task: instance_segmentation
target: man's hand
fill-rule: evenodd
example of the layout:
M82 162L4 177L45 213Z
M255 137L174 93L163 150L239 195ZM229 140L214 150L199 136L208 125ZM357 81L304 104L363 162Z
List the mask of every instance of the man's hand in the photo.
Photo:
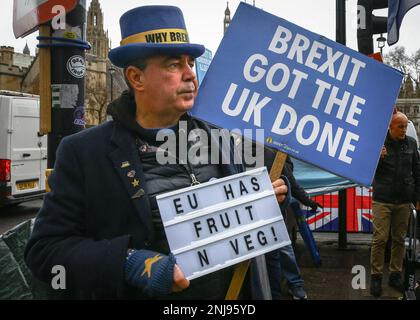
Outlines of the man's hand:
M173 276L173 282L172 291L175 292L179 292L189 287L190 282L189 280L185 278L185 276L180 267L176 264L174 265Z
M286 198L288 190L288 188L284 180L280 178L280 179L275 180L272 184L277 200L279 203L283 202Z
M383 146L381 152L380 157L382 160L385 156L389 155L387 153L387 150L385 146Z
M313 202L310 207L311 207L312 212L313 211L317 211L318 207L319 208L323 209L323 206L317 202L313 201Z
M174 282L181 288L185 287L185 278L182 272L181 273L175 272L176 268L176 259L172 253L166 255L153 251L145 249L139 249L137 250L129 250L129 254L127 257L124 268L126 282L130 285L141 289L148 295L151 297L160 297L170 294L173 290Z

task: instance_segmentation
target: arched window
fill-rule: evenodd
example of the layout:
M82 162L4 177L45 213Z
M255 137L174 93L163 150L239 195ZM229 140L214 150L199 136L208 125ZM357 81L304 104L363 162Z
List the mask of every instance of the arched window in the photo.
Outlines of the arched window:
M94 25L96 28L97 24L97 15L94 15Z

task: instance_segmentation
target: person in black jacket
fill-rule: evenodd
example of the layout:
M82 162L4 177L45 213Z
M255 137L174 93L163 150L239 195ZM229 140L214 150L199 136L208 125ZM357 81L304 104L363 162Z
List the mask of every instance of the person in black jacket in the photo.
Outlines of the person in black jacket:
M304 281L301 275L296 259L292 244L266 254L266 259L268 271L270 278L270 283L272 295L274 299L281 299L281 281L284 277L286 280L288 289L294 300L304 300L308 298L304 286ZM294 198L315 211L316 211L318 207L322 207L320 204L310 198L306 191L302 188L296 180L293 173L294 166L290 156L287 155L282 174L287 178L290 184L291 194ZM264 151L264 164L270 169L276 155L276 151L265 146Z
M47 194L36 220L32 234L25 251L25 261L35 277L51 285L54 274L54 266L62 266L65 271L65 298L120 298L223 299L232 277L232 268L226 268L189 282L176 264L175 258L170 251L156 199L157 195L222 177L243 172L243 165L233 163L233 156L220 148L216 150L205 149L207 153L216 152L221 154L220 163L214 164L176 161L169 165L158 161L158 149L164 142L159 140L157 136L161 130L173 133L178 141L182 122L186 123L187 133L196 128L203 130L212 138L209 128L206 124L191 117L187 113L193 106L198 86L193 70L194 60L205 52L202 45L190 44L181 10L172 6L145 6L130 10L122 16L120 22L123 39L120 46L110 51L109 56L112 63L123 69L131 91L124 93L107 108L114 120L63 139L58 148L54 170L49 179L51 192ZM285 201L288 188L283 179L278 179L272 184L278 202ZM152 36L160 38L155 43L147 42ZM181 155L177 153L172 155L177 161ZM229 155L231 160L227 164L223 162ZM193 143L205 143L198 140Z
M283 173L288 179L291 187L291 193L293 197L304 205L311 208L312 211L316 211L319 208L323 208L320 204L312 199L308 194L299 184L296 180L293 173L294 169L294 166L290 156L287 156Z
M403 241L407 231L409 214L409 205L415 199L417 209L420 209L420 161L416 141L412 138L406 135L408 120L402 112L396 112L392 117L386 139L381 152L373 183L373 202L372 206L373 216L373 234L371 252L371 294L377 297L381 295L382 289L382 278L384 263L385 246L391 229L392 240L391 257L389 265L389 285L400 291L404 290L401 275L405 246Z

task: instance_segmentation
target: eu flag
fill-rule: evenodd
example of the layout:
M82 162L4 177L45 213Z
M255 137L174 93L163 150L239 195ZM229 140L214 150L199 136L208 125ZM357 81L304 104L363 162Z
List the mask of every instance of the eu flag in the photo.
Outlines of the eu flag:
M388 42L389 45L392 45L398 42L399 36L399 30L403 19L405 15L409 10L415 6L420 4L420 0L388 0Z

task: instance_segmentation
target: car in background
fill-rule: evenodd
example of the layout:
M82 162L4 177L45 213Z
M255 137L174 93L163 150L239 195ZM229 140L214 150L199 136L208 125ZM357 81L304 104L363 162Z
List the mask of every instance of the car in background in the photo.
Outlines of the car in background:
M47 167L47 136L43 136L39 135L40 118L39 113L39 96L24 94L16 92L4 91L0 91L0 207L5 205L16 204L42 197L45 193L45 171Z

